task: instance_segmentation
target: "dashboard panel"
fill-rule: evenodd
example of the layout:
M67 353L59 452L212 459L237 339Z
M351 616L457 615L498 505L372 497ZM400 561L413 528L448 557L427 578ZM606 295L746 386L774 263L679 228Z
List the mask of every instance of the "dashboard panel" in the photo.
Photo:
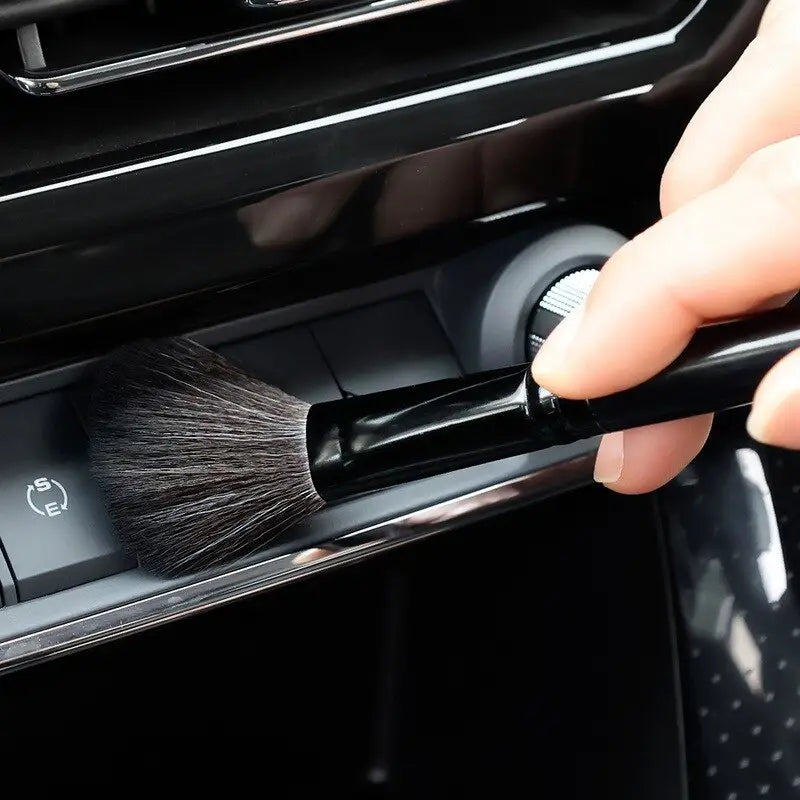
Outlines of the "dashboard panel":
M571 755L592 776L574 790L615 785L619 797L743 799L751 787L709 782L706 744L692 689L690 655L672 523L662 521L661 497L628 506L597 496L590 484L596 440L427 479L326 509L298 529L234 564L178 581L159 580L123 556L88 474L80 393L98 358L114 346L144 335L186 334L234 358L264 379L312 402L519 363L528 353L532 310L560 277L595 267L658 217L658 179L684 125L752 38L765 3L760 0L586 0L493 3L474 0L390 0L384 3L211 1L190 16L183 3L156 2L12 2L0 9L0 109L7 135L0 147L0 594L0 692L71 710L57 690L43 691L42 680L88 692L102 663L140 662L153 646L188 671L169 634L195 655L226 626L243 636L280 602L287 671L273 676L300 691L312 675L291 665L322 657L302 632L326 601L346 617L323 637L326 648L351 647L356 661L339 663L332 675L354 698L351 737L368 751L365 784L415 794L434 774L450 787L464 780L456 754L467 745L453 724L436 737L414 737L397 722L399 696L419 715L414 724L437 731L436 698L465 702L424 671L464 669L472 682L496 669L525 683L512 664L539 664L520 652L484 644L477 673L464 667L472 637L465 621L452 638L456 663L424 619L461 619L454 608L435 605L451 584L462 608L475 613L474 589L484 584L504 609L476 629L488 641L517 636L526 598L554 651L587 664L561 683L541 666L576 720L585 713L593 733ZM486 773L510 768L514 730L550 759L546 736L524 716L538 708L565 748L579 736L534 692L515 716L499 679L491 695L504 710L480 708L473 724L508 726L509 736L484 750ZM346 715L332 691L320 711L308 700L273 708L286 725L306 713L325 728ZM393 689L403 646L417 666L410 696ZM245 654L225 635L213 669L235 671ZM402 736L399 783L392 784L384 742ZM336 786L348 748L320 750ZM538 518L549 537L537 550L519 532ZM587 689L595 675L615 709L600 712ZM414 623L423 644L412 647L400 632L400 619ZM370 633L363 642L345 631L348 613ZM168 696L155 679L143 682L140 696ZM415 553L430 554L431 573L409 564ZM767 779L775 798L795 778ZM650 642L651 656L629 655L636 640ZM607 549L586 540L597 532L618 542ZM558 546L560 525L570 542L571 562ZM373 696L362 685L377 679L389 682ZM562 621L558 610L567 595L577 598ZM639 598L647 614L630 612L630 598ZM560 570L542 577L538 559Z

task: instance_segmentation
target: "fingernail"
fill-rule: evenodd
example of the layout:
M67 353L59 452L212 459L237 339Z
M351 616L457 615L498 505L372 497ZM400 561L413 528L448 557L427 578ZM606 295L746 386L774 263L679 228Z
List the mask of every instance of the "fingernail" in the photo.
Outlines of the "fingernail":
M773 415L773 409L764 407L772 405L768 403L759 403L759 406L753 406L746 422L747 433L755 440L767 444L769 423Z
M775 424L781 407L793 396L800 394L800 385L796 385L791 376L787 376L780 380L776 380L769 387L768 393L761 394L752 405L746 424L747 432L754 440L769 445L773 436Z
M569 351L577 335L583 316L583 307L581 306L573 311L559 323L547 338L533 360L531 367L532 374L537 383L547 385L547 377L561 371L568 360Z
M594 479L597 483L608 484L616 483L621 476L624 463L624 432L615 432L604 436L601 441L596 458L594 472Z

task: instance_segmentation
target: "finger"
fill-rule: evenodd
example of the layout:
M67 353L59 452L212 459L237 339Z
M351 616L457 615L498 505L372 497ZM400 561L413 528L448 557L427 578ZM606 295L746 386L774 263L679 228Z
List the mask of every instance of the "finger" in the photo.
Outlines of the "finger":
M800 2L796 0L772 2L762 21L759 32L733 68L706 99L687 126L663 174L661 190L662 214L669 214L690 200L726 181L749 155L769 145L800 134L800 94L797 90L797 76L800 71Z
M768 148L751 157L730 181L690 202L627 243L605 263L582 309L561 323L538 352L532 368L535 380L552 392L566 397L589 398L628 388L649 378L668 365L680 353L702 322L741 315L800 287L800 136Z
M753 438L763 443L793 449L800 449L800 351L794 351L777 363L763 378L755 394L747 425L748 431Z
M764 32L775 26L792 24L792 20L789 15L795 20L795 25L798 18L798 0L771 0L768 4L762 16L761 24L759 26L759 32Z
M695 458L707 440L713 419L711 415L696 417L633 429L605 436L601 442L595 465L595 480L620 494L641 494L660 488L673 478Z

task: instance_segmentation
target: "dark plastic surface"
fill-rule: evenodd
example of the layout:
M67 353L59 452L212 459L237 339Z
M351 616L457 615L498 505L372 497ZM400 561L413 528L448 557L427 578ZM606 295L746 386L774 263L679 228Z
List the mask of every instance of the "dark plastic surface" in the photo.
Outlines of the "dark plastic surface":
M125 779L130 786L146 783L145 794L175 776L183 787L220 777L235 794L252 794L252 780L267 780L274 797L331 796L383 799L469 797L472 791L485 798L549 797L630 800L685 800L675 664L663 559L649 498L623 498L594 487L448 534L230 606L0 678L0 704L9 722L0 732L17 746L44 745L78 765L91 747L93 778L118 781L121 751L148 755ZM180 720L181 741L208 756L209 766L187 775L185 759L167 757L177 732L165 720ZM247 766L242 757L256 721L262 746L257 765ZM58 782L88 781L84 768L59 771ZM81 736L74 735L76 718L82 721Z
M359 395L407 386L416 383L454 377L461 374L451 348L425 297L420 293L365 307L311 324L311 329L337 381L344 392Z
M317 345L307 327L298 326L277 332L250 338L217 348L222 355L239 363L266 382L311 403L318 403L341 398L341 393L324 360Z
M657 214L657 176L689 116L741 53L765 3L761 0L710 0L674 42L644 49L612 62L582 63L579 55L557 72L517 77L507 70L539 63L525 28L499 42L480 28L466 37L453 27L419 29L415 20L389 45L351 46L350 69L335 70L322 42L309 61L287 57L306 48L274 48L271 56L231 60L227 73L211 65L129 84L130 92L98 91L41 105L7 87L4 105L10 136L2 158L0 305L0 373L9 378L96 355L117 341L162 330L183 331L244 317L413 270L465 252L500 231L527 230L540 204L632 234ZM441 543L442 559L421 567L431 590L417 605L417 619L433 621L405 674L427 691L428 706L408 727L413 797L431 789L426 767L474 787L470 765L480 759L482 741L493 745L487 777L557 778L592 793L610 764L616 797L626 797L622 782L639 781L629 797L679 797L679 764L663 758L672 725L653 710L672 712L665 619L642 599L658 587L637 549L650 539L596 507L561 499L553 519L525 515L520 541L496 538L508 530L498 519L469 540L459 534ZM221 637L196 619L194 649L181 647L170 627L151 638L162 665L184 658L171 673L150 670L153 650L126 676L107 670L102 648L73 663L75 682L64 690L64 667L34 673L15 708L2 698L15 737L23 726L39 737L43 719L85 759L86 743L70 736L70 722L88 708L109 712L122 732L133 736L136 726L106 698L122 686L143 689L132 705L145 724L177 694L184 728L230 730L231 708L252 708L276 723L274 697L284 700L294 736L277 723L276 745L299 748L298 768L290 771L272 746L264 750L291 784L341 764L334 734L308 738L313 712L327 703L334 733L353 710L348 701L366 685L352 666L373 663L358 650L365 629L348 641L362 598L336 605L312 581L306 615L292 593L272 624L258 611L246 619L240 605L226 615ZM301 532L309 543L526 472L592 448L588 443L434 478L327 511ZM1 610L4 636L49 627L165 588L133 569ZM309 692L307 679L288 685L265 675L247 634L267 628L287 655L268 662L296 680L295 663L318 672L325 659L348 656L322 690ZM578 530L573 514L586 511L587 553L576 540L530 533ZM184 678L200 665L201 684L220 690L200 709L196 685ZM602 672L628 701L607 709ZM597 565L592 598L581 604L578 592L592 563ZM710 691L716 686L705 662L691 675ZM598 623L600 606L614 592L608 632ZM554 771L574 742L587 745L567 763L575 769ZM462 92L460 82L478 75L502 77ZM242 677L241 664L255 665L261 693ZM613 748L605 735L613 724L628 743ZM603 647L613 652L607 674L596 667ZM37 392L67 369L35 378ZM538 723L537 741L514 733ZM786 477L786 507L792 512L793 482ZM462 591L441 593L444 574ZM507 595L489 595L486 576ZM232 681L221 684L221 667L231 667ZM491 664L494 693L483 694ZM28 392L25 380L1 390ZM452 571L454 555L473 557ZM364 43L361 32L337 41ZM706 742L723 746L712 728Z
M710 800L753 799L788 800L800 794L800 545L800 454L754 443L746 433L744 410L718 416L708 443L697 459L660 494L660 504L667 535L678 612L681 656L693 796Z
M135 564L123 555L110 527L102 502L91 478L85 456L85 437L77 416L65 393L50 393L0 408L0 439L2 446L0 465L0 539L15 578L20 601L25 601L133 568Z
M128 83L122 103L115 92L89 92L42 103L13 95L15 138L2 153L20 169L26 156L56 158L60 168L9 178L0 201L0 319L0 376L18 376L88 356L131 336L191 330L410 271L470 252L479 242L531 227L531 219L562 212L630 235L658 216L656 187L661 168L692 111L736 59L754 30L764 0L710 0L674 40L642 40L642 49L609 61L585 63L594 50L573 54L555 70L537 73L543 53L530 53L522 29L509 57L498 58L497 43L479 34L471 46L478 60L467 63L461 55L442 66L439 47L451 43L456 28L427 29L422 42L417 21L405 20L409 35L396 45L402 63L423 77L409 81L407 71L389 65L383 47L371 42L369 57L384 64L380 91L354 89L359 81L372 82L371 64L334 75L341 88L325 97L316 60L294 59L292 68L313 72L314 97L301 104L288 81L264 84L263 75L285 73L287 49L249 63L258 88L258 122L245 128L215 129L222 108L208 100L207 82L224 85L223 99L238 110L253 106L238 95L239 81L223 81L217 67L172 71L169 94L156 79ZM170 129L195 120L205 129L202 137L174 137L152 152L130 146L147 138L147 111L163 100ZM117 153L79 162L32 139L37 132L59 130L59 144L66 143L67 132L95 154L90 133ZM185 105L188 84L201 90L200 104ZM336 72L315 47L327 77ZM675 7L676 22L696 3ZM123 129L127 142L114 144L115 128ZM281 93L273 105L264 91ZM469 81L479 72L488 81ZM10 149L16 141L25 157Z
M575 39L594 42L603 34L618 38L620 28L653 30L648 17L676 0L658 0L662 8L640 7L627 14L588 13L576 14L554 2L547 8L521 0L505 0L506 14L495 13L494 3L461 1L448 7L430 9L360 29L344 30L224 58L66 97L66 102L32 102L5 86L7 123L17 125L22 136L0 154L0 172L5 175L71 163L89 157L96 163L125 161L124 151L170 152L190 138L206 142L221 129L246 126L247 132L276 121L294 122L315 110L328 114L360 101L370 102L410 88L426 89L437 85L437 74L449 77L485 71L508 59L516 63L527 61L556 41L568 47ZM240 28L265 22L265 15L218 13L236 5L236 0L204 2L195 14L182 14L183 0L162 0L154 16L134 0L127 8L83 14L59 24L54 22L40 27L50 67L72 63L81 49L94 59L119 54L123 42L129 51L139 50L147 41L172 46L191 28L202 40L225 28L225 19ZM126 114L109 114L109 105L123 94L139 113L134 121ZM685 15L698 0L677 0ZM263 74L282 74L282 80L263 83ZM7 69L14 64L7 52L0 65ZM293 3L286 8L301 13L305 4ZM47 130L42 123L49 119L53 127ZM679 15L668 15L662 26Z
M112 4L124 2L122 0L5 0L0 6L0 28L12 28L40 21L49 18Z
M306 395L331 393L329 370L320 368L314 349L309 347L306 333L312 320L328 319L343 308L393 308L399 299L403 327L416 333L412 340L422 368L415 372L415 360L405 360L405 380L414 383L423 379L443 379L453 372L453 357L439 358L448 345L424 296L432 275L419 271L416 275L258 317L242 320L195 334L199 341L236 356L246 366L264 375L280 377L282 384ZM597 443L587 441L410 482L376 494L328 507L301 525L290 535L272 543L267 551L244 561L252 564L267 557L319 545L336 537L497 484L590 453ZM108 577L4 609L4 631L19 635L57 624L65 618L83 617L106 608L122 605L179 586L181 582L159 580L137 569ZM6 389L27 394L69 384L87 373L82 368L28 379ZM279 345L294 342L302 355L295 361ZM377 337L369 341L378 366L386 366L374 349ZM385 386L398 378L384 373ZM435 342L433 359L428 358L431 341ZM311 370L308 376L301 375L301 367ZM426 329L434 338L419 336ZM390 337L385 346L390 347L394 341ZM576 477L578 484L586 478Z
M590 224L572 219L566 213L564 218L529 221L525 238L502 237L488 246L476 247L461 259L463 270L442 270L435 283L435 302L466 372L478 372L530 360L525 346L531 312L554 281L578 266L604 263L627 239L618 232L602 225ZM476 302L476 284L482 287L480 302Z
M17 602L17 592L13 577L7 563L1 545L0 547L0 605L9 605Z

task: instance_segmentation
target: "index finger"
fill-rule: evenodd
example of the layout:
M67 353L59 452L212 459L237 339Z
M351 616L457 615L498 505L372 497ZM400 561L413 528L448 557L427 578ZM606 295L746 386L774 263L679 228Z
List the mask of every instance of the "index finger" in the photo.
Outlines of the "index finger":
M661 211L666 216L689 200L720 184L730 177L749 155L769 145L779 142L800 132L800 94L796 90L797 75L800 68L800 0L771 0L762 18L758 34L741 55L735 64L694 113L664 171L661 187Z
M795 137L753 154L728 181L681 207L623 246L606 262L581 311L561 323L541 348L531 368L537 382L562 397L591 398L628 388L653 376L679 355L701 323L748 313L778 295L796 290L800 284L800 137Z

